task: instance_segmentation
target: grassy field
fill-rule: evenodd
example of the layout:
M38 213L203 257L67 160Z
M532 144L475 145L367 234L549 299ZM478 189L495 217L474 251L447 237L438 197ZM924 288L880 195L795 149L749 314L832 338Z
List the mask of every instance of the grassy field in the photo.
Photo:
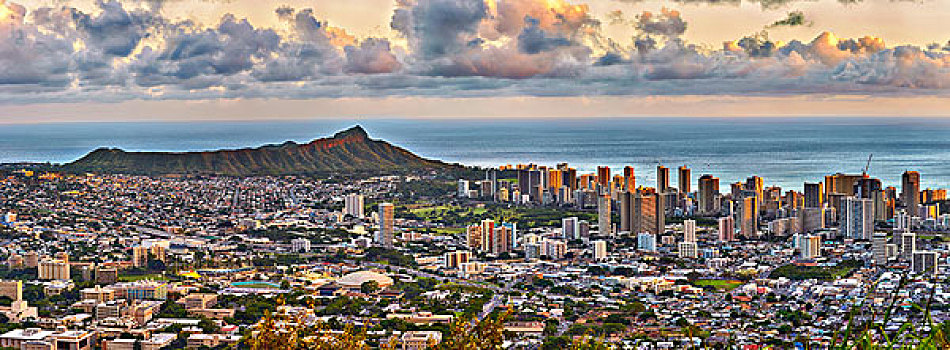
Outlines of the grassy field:
M447 227L445 228L437 228L432 230L438 235L454 235L463 233L467 230L465 228Z
M147 279L165 281L169 279L161 274L145 274L143 275L124 275L119 277L119 281L128 282L132 282Z
M415 215L428 218L439 218L449 211L456 211L458 216L468 216L481 215L487 212L487 209L483 208L462 208L458 206L435 206L433 207L427 207L411 209L410 211Z
M862 267L863 263L859 261L855 261L851 260L842 262L835 266L800 266L791 264L782 266L772 271L769 278L774 278L785 277L794 280L816 279L821 280L832 280L843 277L851 273L854 269Z
M743 282L735 280L710 280L698 280L692 283L695 285L700 287L705 286L711 286L719 290L725 291L729 291L738 287L744 284Z

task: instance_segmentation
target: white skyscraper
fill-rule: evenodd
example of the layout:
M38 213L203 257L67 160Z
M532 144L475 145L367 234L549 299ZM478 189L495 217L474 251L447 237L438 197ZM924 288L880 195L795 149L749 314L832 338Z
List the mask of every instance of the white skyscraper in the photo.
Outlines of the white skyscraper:
M685 220L683 224L684 224L684 242L695 243L696 241L696 220Z
M469 195L469 180L459 179L458 182L457 196L463 198L467 198Z
M358 218L364 218L364 199L362 195L353 193L355 194L347 194L345 197L344 215L349 215Z

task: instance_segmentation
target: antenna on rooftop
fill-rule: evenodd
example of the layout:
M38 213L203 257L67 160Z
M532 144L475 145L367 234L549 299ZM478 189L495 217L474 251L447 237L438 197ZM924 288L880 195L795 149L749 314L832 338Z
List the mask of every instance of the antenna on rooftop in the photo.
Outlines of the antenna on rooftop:
M862 174L867 176L871 162L873 156L873 152L872 154L869 154L869 155L866 166L865 167Z

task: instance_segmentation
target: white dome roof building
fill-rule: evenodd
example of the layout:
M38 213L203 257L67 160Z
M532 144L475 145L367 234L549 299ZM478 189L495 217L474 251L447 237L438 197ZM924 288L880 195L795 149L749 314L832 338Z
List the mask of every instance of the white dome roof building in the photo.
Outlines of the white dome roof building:
M359 290L364 282L376 281L380 288L386 288L392 286L394 282L392 278L382 274L370 271L360 271L344 275L336 281L341 287L351 290Z

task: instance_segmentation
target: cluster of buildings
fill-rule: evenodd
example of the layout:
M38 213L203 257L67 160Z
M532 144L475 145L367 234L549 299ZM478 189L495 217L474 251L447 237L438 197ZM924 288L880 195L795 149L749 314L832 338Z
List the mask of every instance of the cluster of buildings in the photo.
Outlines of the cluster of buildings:
M399 191L410 178L390 176L340 182L291 177L221 177L17 174L0 178L0 296L12 301L0 311L14 326L0 336L0 346L28 349L117 349L226 346L241 343L261 318L247 315L253 303L292 293L321 306L274 305L274 312L298 315L315 324L332 320L368 328L373 342L396 341L403 349L420 349L443 340L443 326L462 314L483 318L504 307L512 311L506 326L510 348L535 349L552 335L580 336L600 331L613 342L634 346L673 347L699 342L760 346L776 342L788 345L800 340L826 345L854 306L880 307L896 299L909 306L933 295L935 321L947 321L950 216L940 211L946 191L920 188L920 174L907 171L898 190L868 175L832 174L799 190L769 186L757 175L721 188L719 179L707 173L693 180L691 169L658 167L656 184L639 183L631 165L614 175L607 166L583 175L566 163L552 167L525 165L488 170L485 179L461 179L455 191L426 196ZM380 326L399 321L413 324L415 331L399 332ZM438 220L412 214L435 207L447 208ZM906 307L897 312L898 321L924 322ZM681 332L687 323L705 332L701 341ZM444 179L412 177L411 181L444 185ZM546 219L528 220L519 215L530 211Z

